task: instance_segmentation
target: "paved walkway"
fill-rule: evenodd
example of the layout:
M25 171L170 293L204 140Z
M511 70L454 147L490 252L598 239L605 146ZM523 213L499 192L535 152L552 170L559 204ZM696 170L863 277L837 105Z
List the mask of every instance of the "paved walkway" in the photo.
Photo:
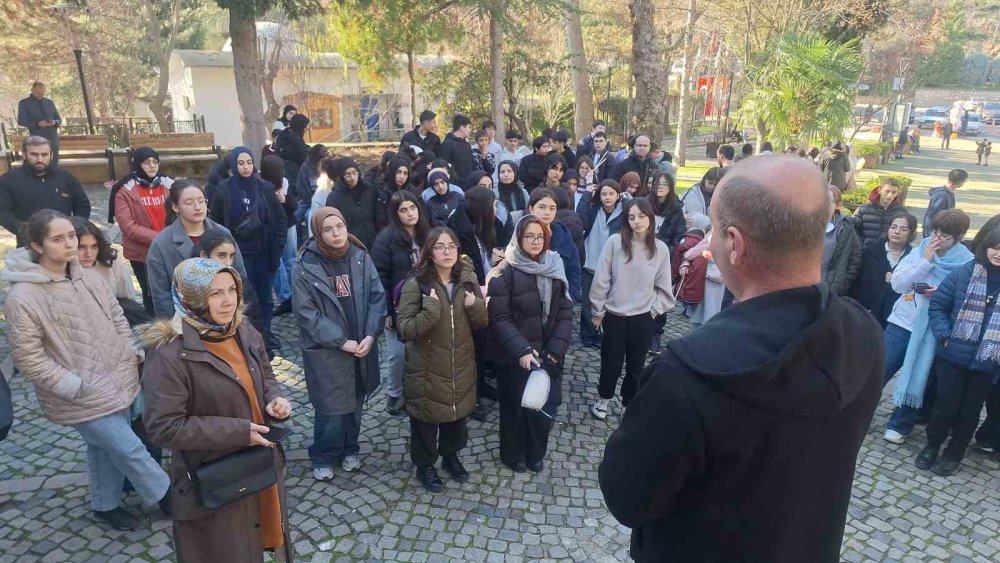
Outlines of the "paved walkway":
M384 415L382 396L374 399L362 423L362 469L356 474L337 472L332 482L314 482L306 456L312 427L295 330L290 315L275 320L277 334L287 343L272 365L296 407L294 435L288 440L288 486L293 540L298 559L310 561L621 561L627 559L628 532L606 512L595 474L608 436L619 420L620 404L606 422L595 421L587 411L595 390L599 362L598 351L574 345L567 359L563 406L552 436L549 460L543 473L515 475L500 465L497 458L497 412L484 423L470 421L470 444L463 456L473 477L465 485L448 482L444 493L431 496L417 485L407 455L409 429L405 419ZM971 451L958 473L948 480L914 468L912 462L925 438L921 427L911 442L897 447L880 439L891 405L885 397L860 454L843 551L844 561L1000 561L1000 460ZM144 517L138 530L128 533L108 531L90 521L83 444L72 430L51 424L40 416L35 394L19 375L12 380L17 422L9 439L0 444L0 563L42 561L159 561L173 558L170 527L153 509L142 510L133 494L126 499L126 507ZM688 330L683 316L671 314L666 337L676 338ZM96 189L89 192L96 202L94 217L105 217L106 193Z

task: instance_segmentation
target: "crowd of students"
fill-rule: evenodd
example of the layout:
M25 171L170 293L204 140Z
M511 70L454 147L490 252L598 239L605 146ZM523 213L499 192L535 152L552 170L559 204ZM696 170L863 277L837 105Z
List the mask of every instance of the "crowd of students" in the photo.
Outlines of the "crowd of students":
M565 131L546 131L525 150L516 131L501 146L489 121L473 135L469 118L458 114L443 142L436 135L436 116L431 112L365 175L356 161L300 142L309 120L289 107L283 116L288 122L261 159L239 146L214 168L206 184L162 175L155 150L136 149L131 174L112 186L112 216L122 226L123 260L89 217L89 203L63 210L0 179L0 193L13 204L2 225L17 230L21 248L8 254L4 278L13 284L5 305L17 368L34 384L48 419L75 427L87 444L94 517L118 529L132 529L135 518L118 505L126 478L145 501L174 516L176 550L183 561L218 559L239 553L258 561L262 549L288 548L281 448L273 450L276 478L270 486L211 510L192 488L192 469L253 444L269 446L270 423L287 419L293 407L282 396L267 360L283 345L270 330L274 314L294 314L315 430L308 451L315 480L332 480L335 467L356 472L361 465L359 438L366 403L382 384L380 341L386 346L386 411L410 417L410 456L422 487L435 493L445 488L435 464L460 484L470 477L460 458L468 440L467 417L485 420L491 399L499 404L500 461L514 472L543 471L552 424L558 416L565 358L571 344L573 306L580 304L580 342L600 349L600 372L590 413L599 420L608 417L619 381L622 411L635 396L648 353L660 353L666 314L679 305L695 330L733 302L711 253L713 193L729 166L738 159L732 147L721 148L719 162L680 198L671 161L645 134L632 137L620 155L612 153L600 120L574 150ZM967 248L962 244L970 219L955 207L954 193L968 177L958 169L932 197L922 244L913 249L917 220L903 206L905 194L889 179L850 218L840 212L840 189L829 186L830 217L822 255L822 275L834 293L853 296L885 326L886 383L900 370L886 440L902 442L919 420L919 408L933 402L926 447L915 462L945 476L954 472L971 440L985 401L991 415L977 435L982 451L1000 449L1000 396L995 385L1000 344L1000 313L994 313L1000 275L1000 215ZM161 447L173 451L170 476L159 467ZM141 305L130 279L133 273L140 283Z

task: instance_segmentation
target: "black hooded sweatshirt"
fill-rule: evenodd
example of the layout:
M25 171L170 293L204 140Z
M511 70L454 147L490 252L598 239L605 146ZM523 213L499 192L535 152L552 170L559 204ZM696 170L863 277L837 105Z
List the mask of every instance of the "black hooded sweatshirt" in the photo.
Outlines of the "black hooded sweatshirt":
M609 510L621 523L632 528L631 555L637 561L697 561L838 562L857 456L881 394L884 350L880 324L855 301L832 294L825 283L775 292L734 305L722 311L702 327L675 341L642 372L639 390L607 445L598 478Z

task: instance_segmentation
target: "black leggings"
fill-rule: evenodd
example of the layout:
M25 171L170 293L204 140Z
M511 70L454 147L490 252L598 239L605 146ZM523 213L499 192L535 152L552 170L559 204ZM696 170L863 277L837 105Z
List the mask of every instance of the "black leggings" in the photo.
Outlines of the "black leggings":
M635 395L639 377L644 366L650 345L650 336L653 325L653 318L648 312L633 316L623 317L607 311L602 322L603 336L601 347L601 359L600 378L598 390L602 399L612 398L624 365L625 365L625 378L622 384L621 395L623 405L627 405Z
M937 373L937 397L931 420L927 428L928 445L939 448L951 432L951 440L944 452L946 456L954 460L961 461L976 429L983 405L993 389L991 374L959 367L939 357L935 362Z

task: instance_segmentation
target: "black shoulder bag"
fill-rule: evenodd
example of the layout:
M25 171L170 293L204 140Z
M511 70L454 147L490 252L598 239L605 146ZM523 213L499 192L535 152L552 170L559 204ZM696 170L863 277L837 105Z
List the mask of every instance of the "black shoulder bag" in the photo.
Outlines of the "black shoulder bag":
M195 494L200 505L207 510L213 510L255 494L277 483L277 474L272 449L268 447L255 445L243 448L231 453L193 467L184 459L188 466L188 476L192 483Z

